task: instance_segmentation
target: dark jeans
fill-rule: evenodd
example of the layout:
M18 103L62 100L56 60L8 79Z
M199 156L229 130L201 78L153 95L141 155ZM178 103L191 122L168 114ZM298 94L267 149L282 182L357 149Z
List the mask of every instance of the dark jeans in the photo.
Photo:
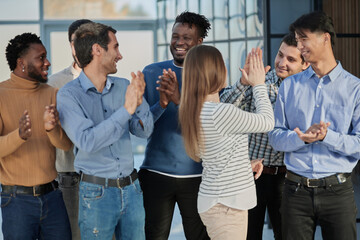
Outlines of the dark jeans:
M79 201L79 187L80 175L75 172L58 172L58 178L59 188L62 192L64 202L66 207L70 222L72 234L72 240L80 240L80 231L78 223Z
M71 230L66 210L61 191L57 189L56 190L41 196L36 197L36 196L17 194L9 194L1 193L1 206L3 222L2 225L2 229L5 240L32 240L36 239L67 240L71 240Z
M323 240L337 240L341 239L352 240L356 240L356 214L357 210L355 205L353 188L349 177L345 183L332 185L325 187L311 188L290 181L286 179L285 184L281 208L282 218L283 239L290 240L305 240L314 239L315 230L318 223L321 227Z
M264 221L266 209L267 207L269 216L273 229L275 239L278 240L282 239L281 236L281 218L280 209L283 190L285 177L285 173L280 173L276 175L262 174L255 182L256 186L257 198L257 206L254 208L248 211L248 231L247 240L262 240Z
M191 240L196 240L209 239L206 229L201 220L197 210L197 198L201 177L187 178L175 178L166 176L143 169L139 171L140 182L143 191L145 212L146 213L145 222L145 229L146 239L151 240L166 240L169 236L174 209L176 203L178 204L183 224L186 239Z

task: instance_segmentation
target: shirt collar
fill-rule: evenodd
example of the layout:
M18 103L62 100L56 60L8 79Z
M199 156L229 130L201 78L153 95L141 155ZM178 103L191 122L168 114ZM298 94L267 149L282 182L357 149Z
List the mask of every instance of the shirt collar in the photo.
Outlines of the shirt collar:
M328 75L331 81L332 81L336 80L343 70L342 66L340 62L341 61L336 61L337 63L336 67L331 71Z
M271 70L266 74L266 80L269 81L274 84L280 85L283 79L282 79L277 76L275 68Z
M175 66L177 68L182 69L184 67L176 65L173 59L172 62L173 66Z
M79 76L79 78L80 84L85 92L87 92L89 90L93 89L97 92L96 88L89 78L86 75L83 71L82 71ZM107 77L107 79L103 93L107 93L110 89L113 84L113 80L112 82L111 77Z
M325 77L330 79L330 81L335 81L341 73L343 70L342 66L340 62L341 61L336 61L337 63L336 67L329 73L322 78L326 78ZM305 70L305 73L308 78L310 78L314 76L315 75L316 77L316 74L312 67L313 66L309 66L307 70Z

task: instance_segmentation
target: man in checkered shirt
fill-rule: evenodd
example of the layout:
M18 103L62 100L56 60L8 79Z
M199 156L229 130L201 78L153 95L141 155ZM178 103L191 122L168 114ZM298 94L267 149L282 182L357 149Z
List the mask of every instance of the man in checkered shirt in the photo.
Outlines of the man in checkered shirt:
M286 170L283 160L284 154L273 149L268 142L268 137L267 133L254 133L249 135L249 156L251 160L258 159L264 159L263 163L264 167L262 174L256 181L257 201L257 206L248 212L248 231L247 240L261 240L262 236L266 207L268 212L276 240L281 239L281 218L279 209L281 204L282 193ZM297 45L294 34L288 34L282 39L281 44L275 59L275 68L267 73L265 82L272 105L275 106L278 90L283 79L306 69L309 65L303 58L300 52L296 47ZM246 74L242 74L242 78L232 86L225 88L221 95L221 101L231 103L248 112L255 112L255 100L252 93L252 87L247 83ZM248 72L248 57L247 59L244 68L239 70Z

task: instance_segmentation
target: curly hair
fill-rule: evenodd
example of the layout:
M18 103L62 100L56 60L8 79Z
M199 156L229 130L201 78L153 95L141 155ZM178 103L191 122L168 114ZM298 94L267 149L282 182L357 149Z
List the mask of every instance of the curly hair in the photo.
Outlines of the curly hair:
M182 24L186 23L190 25L189 26L195 25L198 30L200 38L204 38L208 35L208 31L211 29L211 25L208 19L203 15L202 15L187 11L185 11L176 17L174 25L177 23L182 23Z
M35 34L31 33L23 33L23 34L15 36L15 38L11 39L8 44L6 48L6 58L11 71L14 71L17 66L17 59L25 55L27 52L31 44L42 44L42 42L39 37Z

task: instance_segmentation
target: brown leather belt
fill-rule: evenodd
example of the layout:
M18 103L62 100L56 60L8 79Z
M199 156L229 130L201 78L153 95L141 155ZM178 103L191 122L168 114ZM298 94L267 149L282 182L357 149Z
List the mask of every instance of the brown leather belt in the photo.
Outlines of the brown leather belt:
M264 166L263 169L262 175L263 174L276 175L280 173L286 173L286 167L284 166Z
M327 177L316 179L310 179L296 174L290 171L287 171L286 176L287 179L293 182L298 183L310 188L323 187L344 183L346 182L351 175L351 173L338 173Z
M113 187L122 188L129 185L137 179L138 177L137 171L134 169L132 173L128 176L123 178L111 179L99 177L91 175L86 175L88 174L81 173L81 181L101 185L107 187ZM107 181L107 185L106 183Z
M1 185L2 189L2 192L8 194L21 194L26 195L39 196L44 195L57 189L58 188L58 184L55 180L53 181L45 184L34 186L28 186L8 185Z

